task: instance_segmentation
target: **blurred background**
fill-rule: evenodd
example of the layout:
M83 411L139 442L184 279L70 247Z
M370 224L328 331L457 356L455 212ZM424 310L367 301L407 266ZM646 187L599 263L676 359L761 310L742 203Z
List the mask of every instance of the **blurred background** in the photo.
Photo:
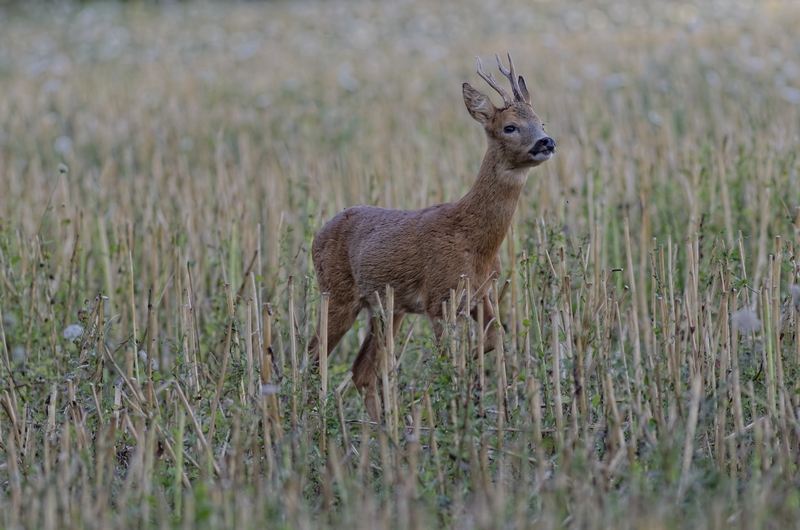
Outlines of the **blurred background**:
M729 230L757 228L758 222L736 206L761 204L757 183L774 178L791 217L798 202L795 156L800 98L800 41L796 38L800 9L791 1L626 2L578 1L356 2L209 3L7 3L0 13L0 210L2 219L31 236L38 229L48 203L52 206L50 234L68 237L59 223L84 211L83 222L133 223L135 233L156 226L187 233L192 254L203 254L203 243L227 241L233 222L247 227L244 245L252 249L258 222L275 257L280 231L288 226L310 232L346 205L365 204L412 208L459 198L470 186L486 147L480 129L465 112L459 87L464 81L491 92L474 71L476 54L494 69L493 54L510 52L533 94L533 106L558 144L558 157L532 173L518 219L541 217L565 223L577 238L594 222L620 214L641 219L643 201L654 205L646 220L648 236L682 231L702 214L693 197L709 193L712 203L703 211ZM733 196L723 205L717 164L731 165L743 150L757 157L774 156L773 175L742 174ZM295 252L302 241L291 235Z

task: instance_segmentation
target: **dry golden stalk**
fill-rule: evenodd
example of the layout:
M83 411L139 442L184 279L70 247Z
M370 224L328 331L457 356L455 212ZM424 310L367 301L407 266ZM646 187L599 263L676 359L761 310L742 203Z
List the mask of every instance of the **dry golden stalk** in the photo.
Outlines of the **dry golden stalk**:
M293 432L297 430L298 423L297 412L297 397L299 381L297 350L295 332L294 287L293 275L288 278L288 307L289 313L288 320L290 340L290 355L292 374L291 414L291 428ZM301 396L301 401L303 400L304 390Z
M689 405L689 414L687 419L686 430L681 471L681 485L679 489L679 495L682 495L689 482L689 478L694 448L694 440L697 424L700 401L702 394L702 378L700 374L696 374L693 378L691 384L691 399Z
M246 320L245 325L246 337L244 343L247 368L247 395L249 400L255 396L255 366L254 368L255 358L254 351L256 347L254 343L257 338L254 334L253 327L253 322L254 302L252 298L246 299Z
M559 336L559 330L558 317L554 311L551 318L551 324L553 368L552 376L553 380L552 384L556 424L556 438L558 450L560 450L564 440L564 425L563 410L561 390L561 354Z

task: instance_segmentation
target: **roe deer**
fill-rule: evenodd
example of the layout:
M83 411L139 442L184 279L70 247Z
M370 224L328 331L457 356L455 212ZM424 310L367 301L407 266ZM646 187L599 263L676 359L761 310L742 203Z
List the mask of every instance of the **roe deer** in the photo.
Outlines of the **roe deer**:
M362 309L370 311L370 331L361 346L352 368L354 384L363 395L368 413L373 420L380 421L376 399L378 332L373 314L376 303L375 292L384 293L388 284L395 290L392 330L396 335L405 314L426 314L432 320L437 342L442 334L442 302L449 299L451 289L456 289L461 277L466 276L474 286L485 286L470 299L484 305L486 323L495 317L487 296L493 276L499 276L501 268L498 252L508 230L530 168L540 165L552 157L556 149L555 141L545 134L542 122L530 106L530 95L523 78L517 76L509 53L509 71L497 55L498 67L511 83L513 99L491 74L485 74L477 57L477 74L503 97L504 107L496 108L487 96L467 83L462 84L464 101L471 116L483 126L488 140L488 147L474 185L461 200L416 210L398 210L364 206L347 208L330 220L316 235L311 246L320 292L329 292L328 329L328 351L332 350L351 327ZM317 364L319 357L319 337L315 336L309 345L311 363ZM486 351L494 350L494 327L490 327L485 341ZM475 319L477 311L474 305L469 311Z

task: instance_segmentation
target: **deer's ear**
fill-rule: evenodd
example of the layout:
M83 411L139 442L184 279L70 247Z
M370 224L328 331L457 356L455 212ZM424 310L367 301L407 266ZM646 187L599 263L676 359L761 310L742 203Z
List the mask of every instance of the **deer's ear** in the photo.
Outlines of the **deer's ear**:
M524 99L526 103L531 104L531 100L530 95L525 82L522 76L519 76L518 81L521 92Z
M471 86L469 83L463 83L462 88L465 104L471 116L481 124L486 125L496 111L496 108L491 101L485 94Z

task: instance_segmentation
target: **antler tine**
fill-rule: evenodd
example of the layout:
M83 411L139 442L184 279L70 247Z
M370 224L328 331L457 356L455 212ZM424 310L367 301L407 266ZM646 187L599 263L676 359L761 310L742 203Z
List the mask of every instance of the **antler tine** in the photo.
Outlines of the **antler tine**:
M509 52L507 55L509 62L509 66L510 70L505 69L498 54L496 54L497 63L500 70L509 80L511 84L513 93L516 101L525 101L515 71L513 61Z
M501 85L495 80L491 73L487 74L483 71L481 62L480 58L476 55L477 67L477 74L481 77L493 88L502 96L505 106L512 105L514 101Z

